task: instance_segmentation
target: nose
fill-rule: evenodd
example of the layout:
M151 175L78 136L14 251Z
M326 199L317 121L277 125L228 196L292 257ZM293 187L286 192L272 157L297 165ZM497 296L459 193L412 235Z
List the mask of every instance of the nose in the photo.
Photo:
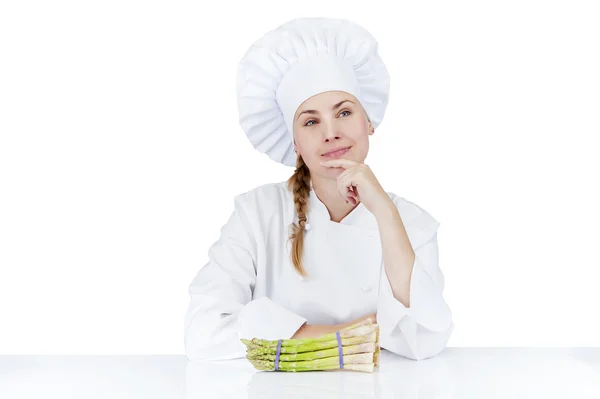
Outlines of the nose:
M324 136L325 134L325 141L327 142L333 140L337 140L341 138L341 134L334 129L336 129L335 127L330 125L324 129L325 131Z

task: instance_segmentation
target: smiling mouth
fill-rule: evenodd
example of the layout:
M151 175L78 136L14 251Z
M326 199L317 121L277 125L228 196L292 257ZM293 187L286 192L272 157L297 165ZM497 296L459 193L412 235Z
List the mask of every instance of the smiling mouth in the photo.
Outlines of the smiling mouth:
M351 148L352 147L348 147L343 149L342 149L332 152L324 154L323 156L329 158L334 158L339 157L347 153Z

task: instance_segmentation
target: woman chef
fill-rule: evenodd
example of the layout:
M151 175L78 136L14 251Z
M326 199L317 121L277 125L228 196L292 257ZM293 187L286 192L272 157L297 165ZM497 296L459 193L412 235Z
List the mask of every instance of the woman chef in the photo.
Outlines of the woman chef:
M271 340L308 337L336 331L368 316L380 325L380 347L410 359L420 360L437 355L444 349L454 329L451 311L443 298L444 278L438 264L437 221L426 211L402 197L385 191L364 161L369 150L369 139L383 119L389 96L389 75L377 51L377 43L368 31L349 20L322 18L299 18L287 22L266 34L250 47L238 65L237 86L240 123L255 148L276 161L297 168L288 181L263 185L235 197L233 213L221 230L221 238L209 248L210 261L200 269L189 287L191 299L185 318L185 350L189 361L245 358L246 348L239 339L256 337Z

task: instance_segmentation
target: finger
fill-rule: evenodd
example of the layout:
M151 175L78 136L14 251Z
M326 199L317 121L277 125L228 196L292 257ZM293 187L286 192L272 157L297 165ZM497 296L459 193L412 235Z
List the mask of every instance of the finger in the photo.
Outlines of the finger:
M353 170L349 169L340 174L337 179L337 188L341 195L345 198L347 197L348 190L351 189L351 186Z
M348 190L346 196L347 194L348 201L354 205L358 204L358 203L360 200L360 198L357 192L352 190Z
M338 178L338 190L346 199L346 201L355 205L360 201L360 197L358 191L358 186L355 173L356 169L350 169L342 173Z
M358 162L351 160L343 158L338 158L340 159L335 159L324 161L323 160L320 164L325 167L333 167L331 168L340 167L346 169L359 164Z
M348 198L353 200L353 204L356 205L358 202L358 195L356 191L351 188L349 190L348 188L347 194L346 194Z
M347 196L347 187L345 184L347 174L348 176L349 170L346 170L340 174L337 179L336 183L336 187L341 196L345 198L347 202L348 201Z
M359 197L357 193L351 190L350 189L347 193L347 201L353 204L354 205L358 204L359 200Z
M349 203L353 204L351 205L356 205L358 202L356 198L350 195L349 194L346 198L346 202Z

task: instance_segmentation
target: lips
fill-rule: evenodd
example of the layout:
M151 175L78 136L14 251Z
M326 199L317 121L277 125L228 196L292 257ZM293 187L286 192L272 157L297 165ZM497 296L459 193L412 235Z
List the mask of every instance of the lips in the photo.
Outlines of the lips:
M339 157L347 153L351 147L350 145L350 147L346 147L323 154L324 157L333 158Z

